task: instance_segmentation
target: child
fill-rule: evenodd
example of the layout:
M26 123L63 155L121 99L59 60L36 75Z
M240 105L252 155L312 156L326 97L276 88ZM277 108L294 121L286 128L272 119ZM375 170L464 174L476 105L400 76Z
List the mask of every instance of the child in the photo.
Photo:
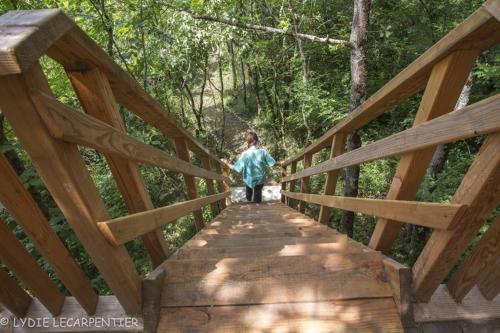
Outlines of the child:
M229 168L239 173L243 173L243 179L246 186L246 197L247 201L251 201L259 204L262 200L262 190L266 179L266 175L265 171L266 165L270 167L274 166L276 162L265 149L256 147L259 141L256 132L248 132L246 136L246 140L248 147L248 149L244 151L237 162L233 165L229 164L227 160L222 160Z

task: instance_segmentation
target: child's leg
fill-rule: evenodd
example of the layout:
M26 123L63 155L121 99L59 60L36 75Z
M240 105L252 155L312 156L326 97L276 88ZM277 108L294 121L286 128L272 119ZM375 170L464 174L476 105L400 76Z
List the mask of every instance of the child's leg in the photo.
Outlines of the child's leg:
M255 186L254 191L254 196L253 201L257 203L263 202L262 201L262 196L263 184L262 184Z
M253 192L252 188L251 188L247 186L245 186L246 188L246 198L248 202L252 201L252 198Z

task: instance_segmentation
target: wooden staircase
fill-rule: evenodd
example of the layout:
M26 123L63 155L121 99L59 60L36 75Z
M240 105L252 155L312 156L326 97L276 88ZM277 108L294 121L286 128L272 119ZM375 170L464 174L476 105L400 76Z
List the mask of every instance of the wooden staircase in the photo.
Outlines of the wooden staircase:
M380 252L368 250L358 243L348 241L347 237L280 203L232 205L163 264L165 275L158 332L403 332L402 326Z

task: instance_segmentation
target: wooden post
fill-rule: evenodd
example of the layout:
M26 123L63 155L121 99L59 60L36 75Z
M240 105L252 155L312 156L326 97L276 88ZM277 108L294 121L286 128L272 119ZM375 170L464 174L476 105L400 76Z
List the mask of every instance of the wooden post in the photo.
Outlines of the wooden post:
M0 268L0 285L2 286L0 289L0 304L4 305L8 310L18 317L24 317L26 314L32 301L32 299L18 284L7 272Z
M108 80L99 69L95 68L81 72L76 72L68 71L68 75L80 101L82 106L87 113L121 131L126 132L120 113ZM128 209L131 214L153 209L154 207L139 170L137 163L112 154L104 154L119 189ZM160 228L142 237L143 242L152 260L153 268L164 262L168 257L169 253L169 248L161 229Z
M452 203L467 205L466 213L458 215L452 223L449 230L434 231L413 267L414 281L414 294L419 301L427 302L457 261L464 250L497 205L500 194L500 132L489 136L483 144L479 153L462 181L453 198Z
M427 121L438 117L453 110L465 83L479 53L477 50L455 51L435 65L431 74L413 125L415 127ZM433 147L402 155L386 199L403 200L413 200L416 194L436 148ZM402 226L400 222L383 219L379 219L368 246L388 254Z
M330 160L342 154L344 150L345 143L346 137L344 133L339 132L333 135L330 156ZM328 172L326 177L324 193L326 195L331 195L335 194L335 192L338 176L340 169ZM329 218L330 218L331 208L326 206L321 206L318 221L323 224L328 224Z
M218 181L216 182L217 184L218 192L221 193L225 191L224 181ZM224 174L223 173L222 167L220 163L216 163L214 166L215 171L220 174ZM226 207L226 201L225 199L218 202L219 206L220 207L219 212L225 209Z
M485 273L483 277L478 284L479 289L485 298L491 301L500 293L500 259L497 260Z
M189 151L185 139L181 138L174 138L177 155L179 158L187 162L191 162L190 161ZM191 200L197 198L197 191L196 186L195 179L192 175L183 174L186 192L187 198ZM197 232L204 228L203 214L201 210L197 210L193 212L194 221Z
M231 191L230 184L226 179L224 182L223 180L223 186L224 192ZM229 177L229 168L228 168L224 166L222 168L222 172L223 176L228 177ZM226 206L230 206L232 203L231 196L228 196L225 201Z
M72 257L70 253L49 224L46 218L21 181L5 156L0 153L0 200L24 231L38 251L51 266L54 271L68 289L88 314L94 314L98 300L98 295L93 289L89 281L79 266Z
M142 301L140 280L133 263L124 246L112 247L97 228L96 221L109 221L110 217L84 162L77 145L61 142L52 137L38 113L35 105L31 100L29 91L39 91L51 95L51 91L39 64L35 64L24 74L5 76L0 76L0 108L6 116L49 191L75 232L78 238L87 251L103 278L108 284L127 313L132 314L141 312Z
M292 175L296 173L297 171L297 161L293 161L291 164L291 169L290 174ZM296 182L296 180L292 180L291 182L290 180L290 192L295 192ZM296 204L294 200L289 198L288 199L288 205L293 208Z
M282 164L281 169L281 176L282 178L286 177L287 173L287 166L283 166ZM282 180L281 183L281 189L282 191L286 191L287 183ZM286 202L286 198L282 193L281 195L281 201L284 205Z
M214 182L210 179L205 179L207 190L208 195L212 195L215 194ZM212 172L212 165L211 160L207 157L202 157L201 159L203 167L208 170ZM219 213L219 209L218 205L215 202L210 205L211 206L211 210L212 218L218 215Z
M305 177L301 179L301 184L300 188L302 193L308 193L309 189L310 177ZM310 167L312 162L312 154L309 153L304 155L303 164L303 169L306 169ZM306 202L304 201L299 201L299 209L298 209L301 213L305 213L306 206Z

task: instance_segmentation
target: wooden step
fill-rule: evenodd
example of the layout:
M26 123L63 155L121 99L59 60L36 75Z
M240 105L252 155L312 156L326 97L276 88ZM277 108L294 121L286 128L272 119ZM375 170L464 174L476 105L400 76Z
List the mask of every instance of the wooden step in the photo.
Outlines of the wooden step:
M293 232L307 231L318 230L322 230L326 229L331 232L338 233L335 229L328 228L324 226L316 224L318 225L307 226L303 227L299 226L255 226L252 228L205 228L201 230L198 234L213 234L211 235L220 234L230 235L237 234L243 234L250 235L256 233Z
M314 332L357 333L363 332L400 333L404 332L397 311L391 298L384 298L380 299L370 299L308 303L269 304L259 305L208 307L184 307L162 308L158 328L159 333L199 332L214 333L253 332L283 332L306 333Z
M361 298L393 297L383 269L381 253L375 252L351 254L326 254L295 256L248 258L234 258L218 260L170 260L165 263L166 278L162 296L162 306L197 306L255 304L290 302L326 301Z
M271 232L267 232L262 230L256 230L254 229L252 233L225 233L221 234L207 233L203 232L196 235L193 239L214 240L221 240L225 239L240 240L245 240L249 238L255 239L260 238L278 238L295 237L293 238L302 237L327 237L334 236L339 234L327 228L317 228L313 229L307 229L303 230L299 229L279 230L275 230Z
M260 238L254 239L250 236L241 238L215 239L209 239L205 240L201 238L199 239L191 239L185 246L185 248L198 248L205 247L203 248L224 247L257 246L279 246L299 244L326 243L336 242L338 239L344 237L341 235L330 235L332 236L318 237L278 237Z

